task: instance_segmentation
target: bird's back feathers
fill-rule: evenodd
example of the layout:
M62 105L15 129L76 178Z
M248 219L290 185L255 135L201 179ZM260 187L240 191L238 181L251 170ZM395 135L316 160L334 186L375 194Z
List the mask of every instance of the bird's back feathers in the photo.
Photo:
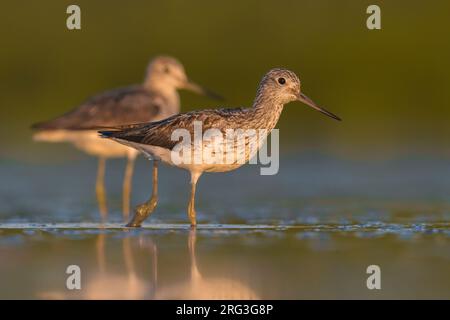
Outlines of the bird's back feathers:
M36 130L88 130L99 129L107 127L113 127L118 125L135 123L154 120L161 112L161 108L168 103L163 97L147 90L141 86L137 85L117 89L105 92L88 99L85 103L65 114L52 120L35 124L31 127Z

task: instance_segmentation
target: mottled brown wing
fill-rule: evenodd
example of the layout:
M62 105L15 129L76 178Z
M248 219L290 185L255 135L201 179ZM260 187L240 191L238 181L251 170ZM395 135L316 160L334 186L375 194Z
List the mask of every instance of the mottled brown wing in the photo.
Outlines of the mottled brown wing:
M224 134L227 129L245 128L246 124L242 122L242 114L250 110L238 108L236 109L220 109L196 111L175 115L161 121L144 124L137 124L129 126L125 126L117 127L115 131L100 131L100 134L104 137L129 141L137 143L172 149L179 141L172 140L172 134L175 129L186 129L193 138L194 130L194 125L195 121L201 122L203 132L209 129L215 128L221 130Z
M161 111L161 107L166 103L162 97L146 90L141 86L131 86L108 91L91 98L81 105L73 110L61 116L49 121L40 123L33 125L33 129L44 130L64 129L67 130L82 130L95 129L103 127L111 127L124 124L140 123L153 120Z

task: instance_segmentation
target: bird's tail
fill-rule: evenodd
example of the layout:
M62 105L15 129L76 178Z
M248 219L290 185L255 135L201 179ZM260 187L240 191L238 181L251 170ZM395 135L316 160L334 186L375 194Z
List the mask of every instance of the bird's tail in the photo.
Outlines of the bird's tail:
M113 138L114 136L114 134L116 134L121 131L98 131L98 132L100 136L100 137L105 138Z
M101 138L115 138L130 130L136 129L146 125L146 123L138 123L136 124L132 124L116 126L112 126L99 128L97 129L106 129L104 130L99 130L98 132Z

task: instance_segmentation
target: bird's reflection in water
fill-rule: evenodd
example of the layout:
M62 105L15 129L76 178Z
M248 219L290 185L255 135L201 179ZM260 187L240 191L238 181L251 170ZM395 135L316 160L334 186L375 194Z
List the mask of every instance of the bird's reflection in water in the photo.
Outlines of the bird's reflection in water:
M148 247L151 258L152 266L152 274L151 279L140 278L137 274L131 246L131 237L124 237L122 240L122 255L125 265L126 270L125 274L110 272L107 269L106 239L106 235L102 233L97 236L96 243L96 254L98 269L94 276L88 277L85 282L82 279L82 286L81 290L52 291L38 293L38 298L49 299L92 299L105 300L110 299L115 300L124 299L150 299L155 295L157 255L156 246L150 241L145 243L142 238L138 238L142 247ZM90 273L82 271L82 275Z
M105 239L105 234L100 234L97 240L97 256L99 268L99 274L91 279L89 278L81 298L86 299L147 299L154 295L154 287L156 284L156 267L157 257L156 247L151 242L150 247L150 254L152 258L153 270L154 275L150 281L145 278L141 278L137 275L134 258L132 252L130 236L122 239L123 249L122 253L126 269L125 274L117 274L108 272L106 268Z
M196 257L196 229L194 228L189 231L188 242L190 265L190 275L188 280L169 286L157 287L158 273L157 265L158 249L154 242L150 238L138 237L140 248L150 256L151 266L151 272L145 277L139 277L136 271L136 266L131 244L133 238L127 237L122 238L122 255L126 270L125 274L112 273L107 270L106 238L106 234L99 234L96 240L96 252L98 271L96 275L86 279L81 290L58 292L45 292L37 294L39 298L50 299L188 299L192 300L199 299L259 299L258 295L241 281L225 277L215 278L204 277L199 270Z
M180 283L170 287L162 288L157 289L155 297L157 299L189 299L193 300L198 299L214 299L218 300L223 299L259 299L258 295L251 289L240 281L224 277L220 278L211 278L203 277L198 267L195 251L196 247L196 229L192 228L189 234L188 245L190 257L190 279L184 283Z

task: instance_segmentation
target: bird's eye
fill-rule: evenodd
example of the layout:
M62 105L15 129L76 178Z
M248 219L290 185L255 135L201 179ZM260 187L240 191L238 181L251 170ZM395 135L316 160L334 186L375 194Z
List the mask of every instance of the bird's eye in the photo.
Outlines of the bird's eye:
M163 70L164 73L169 73L170 72L169 67L165 66Z
M282 85L284 85L286 82L285 78L281 77L282 78L278 78L278 83Z

